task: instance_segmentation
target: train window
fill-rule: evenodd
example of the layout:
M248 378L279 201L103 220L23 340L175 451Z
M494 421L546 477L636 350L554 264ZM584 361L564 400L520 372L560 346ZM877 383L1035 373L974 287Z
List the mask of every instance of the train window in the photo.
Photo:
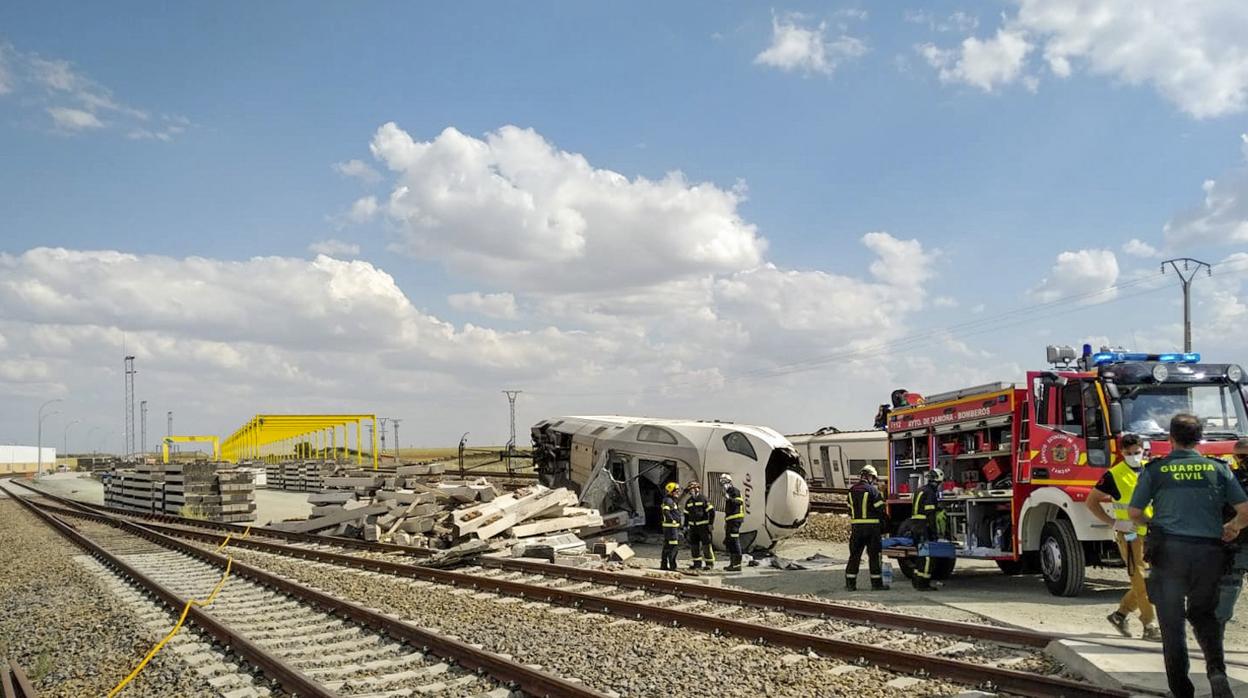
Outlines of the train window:
M848 465L848 474L851 476L857 476L868 463L870 461L863 459L848 459L847 463Z
M648 425L644 425L639 428L637 435L636 440L640 442L658 443L674 445L678 443L676 437L668 431L661 428Z
M747 436L740 432L731 432L723 437L726 449L731 452L737 453L745 456L753 460L757 461L757 456L755 451Z

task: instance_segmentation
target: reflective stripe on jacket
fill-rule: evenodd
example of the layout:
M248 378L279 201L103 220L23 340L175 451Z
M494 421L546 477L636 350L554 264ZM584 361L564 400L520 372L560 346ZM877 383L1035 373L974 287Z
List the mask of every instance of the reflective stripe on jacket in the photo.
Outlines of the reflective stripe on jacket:
M1118 497L1112 503L1112 513L1115 520L1129 521L1129 504L1137 484L1139 476L1139 472L1132 468L1124 461L1110 468L1109 473L1113 480L1118 491ZM1137 526L1136 533L1139 535L1146 535L1148 526ZM1147 517L1151 518L1153 509L1150 505L1145 512Z
M880 512L884 506L884 502L877 488L866 482L859 479L850 489L847 495L850 511L851 524L876 524L881 523Z
M684 511L686 525L695 526L710 525L713 519L714 507L701 493L690 496L686 501Z
M682 524L680 512L678 504L675 499L669 496L665 496L661 503L662 523L663 528L680 528Z
M935 521L934 517L936 509L936 503L938 496L938 491L934 484L928 484L919 489L914 495L912 513L911 518L927 520L934 525Z
M731 485L726 489L725 498L725 521L730 521L744 518L745 514L744 507L744 500L739 489Z

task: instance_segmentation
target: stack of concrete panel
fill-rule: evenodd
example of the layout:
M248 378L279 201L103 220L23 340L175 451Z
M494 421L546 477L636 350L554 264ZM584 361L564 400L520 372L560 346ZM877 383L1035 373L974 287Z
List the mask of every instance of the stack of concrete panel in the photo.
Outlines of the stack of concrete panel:
M278 463L271 463L266 466L266 476L268 488L295 491L315 492L323 488L325 478L331 476L337 467L334 463L319 461L289 461Z
M166 485L165 489L164 512L173 515L207 519L223 522L249 521L254 519L255 511L253 474L249 471L230 468L224 464L202 463L172 463L165 466Z
M105 491L105 505L143 513L164 513L163 505L165 478L162 466L139 464L132 468L117 469L104 477Z
M231 469L228 465L200 462L156 465L139 465L132 468L117 469L103 476L106 505L144 513L166 514L224 522L251 521L255 516L253 475L249 471Z

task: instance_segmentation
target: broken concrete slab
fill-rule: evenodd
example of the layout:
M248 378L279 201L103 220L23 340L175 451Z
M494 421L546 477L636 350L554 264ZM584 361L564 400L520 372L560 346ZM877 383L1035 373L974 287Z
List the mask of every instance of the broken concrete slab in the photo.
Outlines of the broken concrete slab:
M287 522L276 524L270 524L269 528L298 533L314 532L333 527L345 522L350 523L364 516L372 514L384 514L389 508L381 504L354 509L346 509L335 514L302 521Z

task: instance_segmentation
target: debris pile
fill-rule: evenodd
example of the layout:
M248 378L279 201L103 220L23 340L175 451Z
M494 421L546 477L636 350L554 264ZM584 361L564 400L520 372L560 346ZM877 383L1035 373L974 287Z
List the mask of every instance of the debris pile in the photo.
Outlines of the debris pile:
M103 473L104 503L108 506L144 513L163 514L223 522L252 521L255 516L254 485L252 472L230 467L226 464L204 462L176 463L164 464L140 464Z
M553 489L534 484L504 494L485 478L467 481L422 482L436 464L399 466L393 474L362 469L324 478L324 490L307 497L313 509L309 519L269 524L273 528L295 532L351 537L370 541L472 554L509 547L515 555L553 556L557 552L588 549L577 533L587 535L628 525L628 515L603 516L595 509L580 507L576 493L564 488ZM617 547L606 553L626 560L632 552Z

